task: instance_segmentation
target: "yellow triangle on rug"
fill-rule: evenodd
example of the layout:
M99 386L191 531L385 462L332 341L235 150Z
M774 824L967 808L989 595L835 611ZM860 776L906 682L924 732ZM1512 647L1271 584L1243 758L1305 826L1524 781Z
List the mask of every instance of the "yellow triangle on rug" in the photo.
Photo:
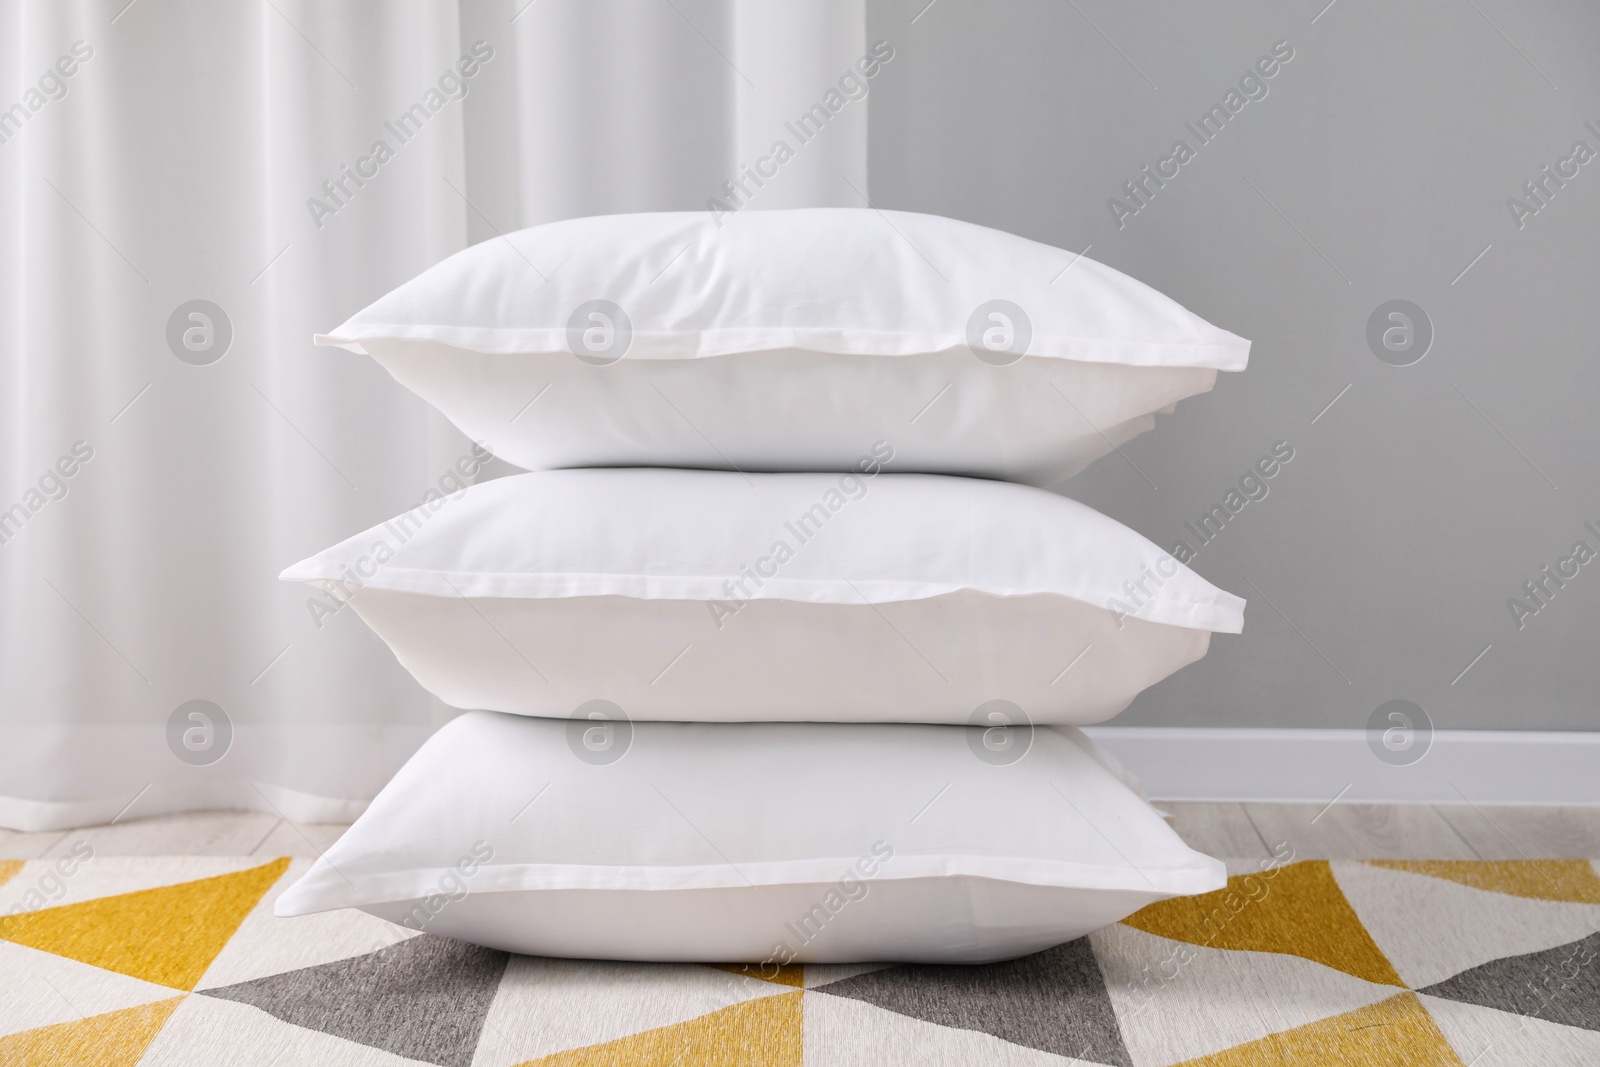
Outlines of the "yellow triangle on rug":
M26 861L20 860L0 860L0 885L4 884L17 874L22 868Z
M1534 899L1573 903L1600 904L1600 879L1589 860L1529 860L1507 861L1373 860L1367 862L1372 866L1421 874L1492 892Z
M1290 864L1271 873L1231 877L1225 889L1198 896L1173 898L1148 906L1123 921L1130 926L1158 936L1211 948L1285 953L1306 958L1370 982L1405 987L1393 966L1374 942L1337 883L1327 861L1315 860Z
M1255 1067L1268 1063L1278 1067L1324 1067L1335 1064L1345 1067L1464 1067L1458 1056L1414 993L1408 992L1360 1009L1278 1033L1212 1055L1184 1062L1175 1067Z
M743 1002L692 1020L627 1036L607 1043L566 1051L523 1063L520 1067L635 1067L668 1063L694 1064L698 1067L740 1067L757 1062L765 1067L801 1067L803 1059L802 990Z
M743 964L709 964L716 969L780 985L798 988L805 988L803 965Z
M137 1064L161 1028L184 997L180 996L165 1000L0 1037L0 1062L15 1067L132 1067Z
M191 991L243 920L289 866L288 857L236 873L111 896L10 916L0 926L1 939L172 988Z

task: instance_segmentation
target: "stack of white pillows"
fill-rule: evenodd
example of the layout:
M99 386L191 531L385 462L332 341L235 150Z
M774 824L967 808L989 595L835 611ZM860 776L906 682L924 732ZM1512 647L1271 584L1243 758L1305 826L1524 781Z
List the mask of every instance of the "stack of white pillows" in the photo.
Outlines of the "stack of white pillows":
M1240 632L1243 601L1210 585L1138 533L1049 490L1246 362L1249 345L1119 272L1071 253L952 219L863 208L744 212L716 223L708 213L629 214L550 223L468 248L386 296L319 341L367 353L492 453L529 471L434 499L285 571L348 601L426 689L466 712L431 737L349 831L276 904L281 916L352 906L408 926L508 950L554 956L781 964L881 960L976 963L1037 951L1117 920L1157 899L1221 888L1223 865L1184 846L1123 771L1075 727L1111 718L1145 688L1205 654L1212 632Z

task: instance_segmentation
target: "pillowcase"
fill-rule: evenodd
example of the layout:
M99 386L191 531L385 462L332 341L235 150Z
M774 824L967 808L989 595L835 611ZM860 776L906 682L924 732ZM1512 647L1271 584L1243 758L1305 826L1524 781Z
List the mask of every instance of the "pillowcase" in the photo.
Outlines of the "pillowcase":
M1151 288L1082 256L981 226L929 215L867 209L819 208L744 212L720 224L704 211L625 214L553 222L464 249L382 298L318 341L366 353L498 456L524 468L642 465L774 471L844 469L874 440L893 440L902 470L976 475L1046 485L1069 476L1153 424L1153 414L1212 387L1217 371L1244 369L1250 342L1209 324Z
M274 905L279 917L354 907L405 926L512 952L558 957L752 963L773 978L785 963L887 961L979 963L1030 953L1081 936L1159 899L1220 889L1226 881L1222 863L1188 849L1151 808L1099 762L1074 728L974 728L914 725L640 723L626 726L472 712L455 719L427 741L354 824Z
M1033 722L1090 723L1112 717L1146 687L1205 654L1212 631L1240 632L1243 601L1209 584L1139 534L1077 502L1037 488L949 476L878 473L895 453L885 445L865 456L854 473L765 474L636 468L537 472L488 481L428 502L283 571L284 579L317 583L326 595L308 602L319 623L348 601L424 686L452 706L561 717L596 699L631 719L968 722L982 704L1001 699Z

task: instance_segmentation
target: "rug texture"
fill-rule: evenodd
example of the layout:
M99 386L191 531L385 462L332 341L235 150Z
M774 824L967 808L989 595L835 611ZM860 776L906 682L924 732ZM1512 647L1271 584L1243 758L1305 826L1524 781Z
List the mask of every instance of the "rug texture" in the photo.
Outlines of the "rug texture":
M1236 863L1225 891L1160 903L1093 935L1020 960L984 966L829 965L768 971L729 966L619 964L520 957L396 927L353 910L284 920L271 915L273 897L304 870L308 861L214 858L89 858L0 862L0 1065L213 1065L260 1067L431 1064L447 1067L538 1065L1027 1065L1096 1064L1114 1067L1287 1065L1373 1067L1600 1065L1600 880L1591 861L1419 861Z

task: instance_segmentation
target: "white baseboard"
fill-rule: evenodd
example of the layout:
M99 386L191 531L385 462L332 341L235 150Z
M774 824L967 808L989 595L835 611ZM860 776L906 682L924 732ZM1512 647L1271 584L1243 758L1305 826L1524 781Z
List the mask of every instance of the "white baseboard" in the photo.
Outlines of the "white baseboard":
M1382 762L1369 747L1365 730L1090 727L1084 731L1127 766L1155 799L1178 801L1264 801L1329 803L1337 797L1346 802L1600 805L1600 732L1437 731L1422 759L1402 767Z
M346 823L354 821L368 806L369 801L322 797L266 783L256 785L246 782L209 783L150 786L136 794L74 801L41 801L0 795L0 829L28 832L55 831L108 824L123 819L137 819L182 812L212 810L253 811L278 815L294 823Z

